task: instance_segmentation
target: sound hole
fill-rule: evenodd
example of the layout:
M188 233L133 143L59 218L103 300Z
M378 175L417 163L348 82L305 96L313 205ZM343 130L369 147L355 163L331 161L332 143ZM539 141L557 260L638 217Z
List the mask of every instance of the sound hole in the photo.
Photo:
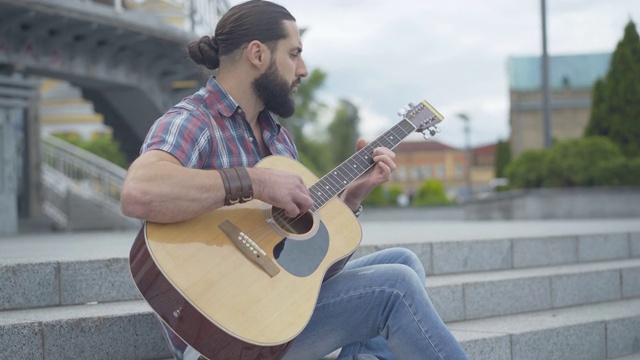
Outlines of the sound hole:
M294 218L287 217L283 209L274 207L272 212L275 223L283 230L287 233L300 235L308 233L313 228L314 220L313 216L310 212L306 212Z

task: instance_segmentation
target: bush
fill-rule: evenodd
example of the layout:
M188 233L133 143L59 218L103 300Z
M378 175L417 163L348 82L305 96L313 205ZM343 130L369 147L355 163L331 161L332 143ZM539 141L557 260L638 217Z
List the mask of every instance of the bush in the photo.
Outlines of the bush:
M544 150L529 150L524 152L517 158L509 163L505 170L505 174L509 181L509 188L537 188L541 187L545 179L545 163L548 156L548 152Z
M616 163L625 159L618 146L610 139L603 137L586 137L588 138L575 139L560 141L555 144L550 151L545 161L545 173L543 187L552 187L591 186L596 185L596 178L600 178L600 181L605 181L601 173L607 164Z
M392 185L388 187L387 197L387 201L388 205L390 205L394 206L399 205L398 202L398 197L402 194L404 193L401 187L397 185Z
M444 205L448 205L452 203L447 197L444 187L441 181L434 179L429 179L424 181L415 196L411 204L414 206L427 206Z
M384 186L380 185L373 189L368 195L363 202L363 205L370 206L397 206L398 204L397 200L399 196L404 193L401 187L397 185Z
M613 161L602 164L598 167L594 180L594 185L603 186L618 186L622 185L635 186L640 186L640 157L632 160L628 160L624 158L620 158Z
M382 206L387 204L387 203L384 192L383 186L378 186L372 190L364 200L363 203L364 206Z
M75 146L79 147L123 168L127 168L128 166L125 155L121 149L119 143L109 135L100 135L86 141L76 134L70 133L64 134L55 134L54 136L70 143Z
M532 150L524 152L507 166L505 172L509 180L511 188L567 187L578 186L599 186L640 185L640 159L629 160L625 158L619 147L609 138L595 136L561 141L556 142L550 150Z

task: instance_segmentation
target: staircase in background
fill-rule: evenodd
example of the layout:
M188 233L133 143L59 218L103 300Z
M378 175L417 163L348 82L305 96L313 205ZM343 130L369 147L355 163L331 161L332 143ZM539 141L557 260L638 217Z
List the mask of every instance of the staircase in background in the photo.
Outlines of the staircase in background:
M42 179L44 200L43 205L43 212L54 221L56 228L63 230L103 230L130 229L140 226L140 221L121 215L119 201L121 189L127 171L91 153L66 142L51 136L43 136L41 145L42 151Z

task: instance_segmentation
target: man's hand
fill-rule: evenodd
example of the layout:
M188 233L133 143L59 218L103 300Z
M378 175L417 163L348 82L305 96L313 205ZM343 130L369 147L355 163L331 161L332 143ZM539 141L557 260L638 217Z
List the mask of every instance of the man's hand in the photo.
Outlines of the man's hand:
M314 203L305 184L300 176L294 173L285 171L263 168L247 168L248 172L250 176L253 188L255 198L279 208L282 208L287 216L292 218L309 210Z
M372 156L375 165L356 180L346 189L342 197L344 202L353 210L357 209L366 196L377 186L390 180L391 172L395 170L396 165L394 161L395 157L395 153L389 149L383 147L379 147L374 149ZM356 151L358 151L366 145L365 139L359 139L356 144Z

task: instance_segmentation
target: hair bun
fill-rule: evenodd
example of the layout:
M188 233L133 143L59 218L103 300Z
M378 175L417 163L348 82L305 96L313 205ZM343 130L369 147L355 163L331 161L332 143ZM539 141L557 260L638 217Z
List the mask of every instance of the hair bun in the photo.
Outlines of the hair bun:
M209 36L203 36L199 41L204 44L204 45L210 47L217 55L219 52L219 48L218 41L214 36L213 38Z
M216 70L219 66L219 47L217 39L206 36L202 36L199 40L192 42L188 45L188 52L191 59L196 63L204 66L211 70Z

